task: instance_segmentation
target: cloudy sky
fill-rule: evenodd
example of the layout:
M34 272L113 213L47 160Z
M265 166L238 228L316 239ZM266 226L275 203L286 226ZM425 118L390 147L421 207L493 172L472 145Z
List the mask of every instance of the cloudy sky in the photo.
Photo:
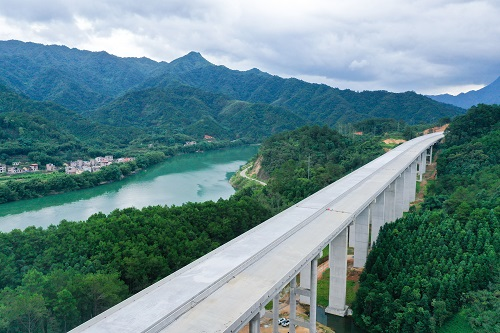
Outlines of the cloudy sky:
M82 1L60 0L0 0L0 40L14 39L47 44L56 44L94 51L105 51L120 56L143 57L169 62L192 51L198 51L212 63L240 70L247 70L255 67L272 74L287 77L295 77L311 82L319 82L343 89L364 90L386 90L396 92L411 90L424 94L455 93L479 88L494 81L500 74L500 0L471 1L465 0L202 0L88 0Z

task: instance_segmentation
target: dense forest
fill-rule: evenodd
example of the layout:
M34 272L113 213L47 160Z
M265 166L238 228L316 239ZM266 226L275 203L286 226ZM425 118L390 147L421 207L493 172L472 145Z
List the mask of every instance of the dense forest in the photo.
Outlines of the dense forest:
M326 127L312 126L274 136L264 142L260 150L265 162L266 174L271 177L267 187L247 188L238 192L229 199L202 203L190 203L177 207L147 207L140 210L133 208L114 211L107 215L98 212L83 222L62 221L59 225L45 229L33 227L0 234L0 332L64 332L139 291L253 227L289 205L383 153L381 146L373 141L345 137ZM294 187L284 186L282 179L298 179Z
M468 113L453 120L448 129L437 160L437 180L428 186L428 191L421 209L407 214L396 222L387 224L382 229L376 243L368 258L365 268L360 280L361 284L353 308L355 321L369 332L438 332L439 327L463 306L465 306L475 332L499 332L500 324L499 308L498 283L500 276L500 163L500 106L479 105L470 109Z

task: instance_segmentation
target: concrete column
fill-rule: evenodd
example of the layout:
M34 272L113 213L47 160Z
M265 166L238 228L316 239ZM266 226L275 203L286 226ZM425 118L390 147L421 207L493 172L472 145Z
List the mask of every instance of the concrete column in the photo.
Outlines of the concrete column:
M429 160L429 164L433 163L432 162L433 146L432 144L430 147Z
M385 192L382 192L371 205L370 211L372 228L371 231L371 242L373 246L378 237L379 231L381 227L385 222L384 216L385 198Z
M290 285L290 299L289 303L290 311L290 316L289 318L291 322L295 321L297 319L296 310L296 293L295 291L297 287L296 278L296 276L291 280ZM294 324L290 324L289 329L289 333L296 333Z
M411 189L410 196L410 202L414 202L416 199L416 185L417 165L417 161L415 161L411 164L410 169L410 186L412 190Z
M311 293L310 300L310 306L309 325L310 323L309 332L312 333L316 333L316 329L317 305L317 262L318 257L316 257L311 264L310 279L311 283L310 292Z
M279 315L279 292L273 299L273 333L279 333L279 327L278 323Z
M345 228L339 235L332 240L329 246L329 261L330 273L329 296L329 304L325 311L325 312L339 316L345 316L347 312L346 299L346 288L347 266L347 231Z
M260 311L250 320L249 325L249 333L260 333Z
M423 161L422 166L422 172L421 174L423 178L424 173L425 175L426 169L426 164L427 166L426 159L426 152L425 150L422 154Z
M363 267L366 261L368 251L369 235L369 218L370 210L367 206L356 218L355 240L354 263L354 267Z
M394 180L384 191L385 198L384 209L384 221L387 222L391 222L395 220L395 207L396 187L396 183Z
M311 261L304 266L300 273L300 287L303 289L310 289L311 287L311 281L310 277L311 267ZM300 303L305 304L310 304L310 297L305 295L301 294L299 300L300 298Z
M395 196L395 210L394 208L395 215L395 219L401 218L403 216L404 204L404 185L405 173L403 172L395 181L396 185Z
M413 192L414 194L415 190L415 189L414 185L412 188L411 183L411 176L412 178L411 169L411 164L404 172L404 183L403 204L403 211L408 211L409 209L412 193Z
M355 222L352 222L350 226L349 224L348 231L348 246L354 248L355 246Z

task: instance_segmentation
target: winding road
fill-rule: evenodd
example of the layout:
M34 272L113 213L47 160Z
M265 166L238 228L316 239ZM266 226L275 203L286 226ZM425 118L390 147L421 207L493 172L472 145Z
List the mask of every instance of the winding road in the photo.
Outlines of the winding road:
M251 168L253 166L248 166L240 172L240 176L241 176L247 179L257 182L262 185L264 186L267 185L266 183L261 181L247 176L246 174L247 170Z

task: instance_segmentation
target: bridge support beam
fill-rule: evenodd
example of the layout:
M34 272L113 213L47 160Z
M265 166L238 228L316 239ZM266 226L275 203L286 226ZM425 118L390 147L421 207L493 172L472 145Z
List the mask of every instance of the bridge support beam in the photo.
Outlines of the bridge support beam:
M339 316L345 316L347 312L346 299L347 262L347 230L345 229L329 243L329 261L330 273L329 296L329 304L325 311L325 312Z
M429 159L429 164L433 163L432 162L433 146L432 144L429 149L429 155L428 153Z
M371 242L373 246L378 237L379 231L382 226L385 222L384 216L385 198L385 192L383 192L379 195L378 195L375 201L371 203L370 207L371 215Z
M402 217L403 216L404 206L404 180L405 176L404 171L395 181L396 188L395 189L395 203L394 207L395 207L394 211L395 213L394 220L395 220Z
M369 234L369 220L370 210L369 206L363 210L356 218L355 239L354 262L354 267L363 267L366 261L368 252Z

